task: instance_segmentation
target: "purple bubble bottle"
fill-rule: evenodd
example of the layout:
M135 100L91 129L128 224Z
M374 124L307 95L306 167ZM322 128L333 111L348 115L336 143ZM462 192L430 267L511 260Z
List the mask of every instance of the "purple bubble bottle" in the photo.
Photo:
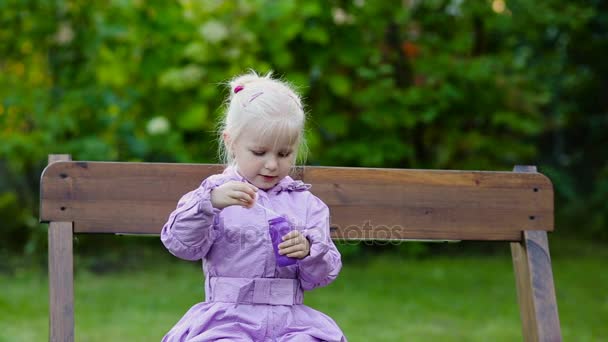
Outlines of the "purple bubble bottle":
M287 219L282 216L278 216L269 220L269 231L272 242L277 264L278 266L282 267L291 265L295 264L297 260L288 256L279 254L279 249L278 245L282 242L282 237L288 233L293 230L290 224Z

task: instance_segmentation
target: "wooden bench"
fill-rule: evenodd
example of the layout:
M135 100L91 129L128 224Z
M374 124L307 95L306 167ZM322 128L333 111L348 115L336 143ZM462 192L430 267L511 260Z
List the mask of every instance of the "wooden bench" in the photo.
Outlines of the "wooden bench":
M421 170L332 167L306 167L296 168L292 177L313 185L311 191L327 203L331 212L331 232L334 239L359 240L405 240L410 239L503 241L510 242L524 337L526 341L562 341L546 231L553 231L554 222L552 182L532 166L516 166L512 172ZM74 341L73 247L72 242L74 233L109 233L158 234L181 195L197 187L204 178L222 171L223 165L149 163L93 162L70 161L70 155L49 155L49 164L41 175L40 221L49 222L49 249L50 341Z

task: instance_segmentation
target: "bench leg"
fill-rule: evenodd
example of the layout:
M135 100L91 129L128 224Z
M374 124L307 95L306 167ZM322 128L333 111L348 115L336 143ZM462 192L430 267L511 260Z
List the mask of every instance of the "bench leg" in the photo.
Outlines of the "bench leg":
M73 226L72 222L50 222L48 234L49 275L49 341L56 342L74 341L74 305L73 282Z
M515 275L524 338L525 342L535 341L562 341L552 270L547 237L547 233L543 231L523 231L522 242L511 242L511 249Z
M49 293L49 341L54 342L74 342L74 302L73 279L73 222L50 222L48 232ZM68 161L72 159L70 155L61 154L53 155L53 154L48 157L49 164L57 161Z

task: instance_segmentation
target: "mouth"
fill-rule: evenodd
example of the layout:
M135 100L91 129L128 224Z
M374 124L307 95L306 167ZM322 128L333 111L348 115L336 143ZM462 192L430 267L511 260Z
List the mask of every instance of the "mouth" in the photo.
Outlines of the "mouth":
M276 179L277 177L278 176L273 176L259 175L266 181L271 181Z

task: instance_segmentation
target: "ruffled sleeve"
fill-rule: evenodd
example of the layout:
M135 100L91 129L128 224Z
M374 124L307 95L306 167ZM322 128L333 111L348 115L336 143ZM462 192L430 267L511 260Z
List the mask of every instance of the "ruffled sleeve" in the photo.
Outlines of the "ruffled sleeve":
M337 278L342 266L341 260L341 256L330 236L329 223L329 209L320 199L311 194L311 198L308 206L306 227L304 234L308 239L310 243L310 254L306 257L298 261L299 269L299 276L301 285L304 290L309 290L327 285Z
M200 187L186 194L178 201L177 208L170 214L167 222L164 226L161 232L161 240L170 253L180 258L188 260L198 260L204 258L214 241L217 234L217 217L220 210L213 207L210 200L211 192L214 188L222 184L220 175L210 177L203 181Z

